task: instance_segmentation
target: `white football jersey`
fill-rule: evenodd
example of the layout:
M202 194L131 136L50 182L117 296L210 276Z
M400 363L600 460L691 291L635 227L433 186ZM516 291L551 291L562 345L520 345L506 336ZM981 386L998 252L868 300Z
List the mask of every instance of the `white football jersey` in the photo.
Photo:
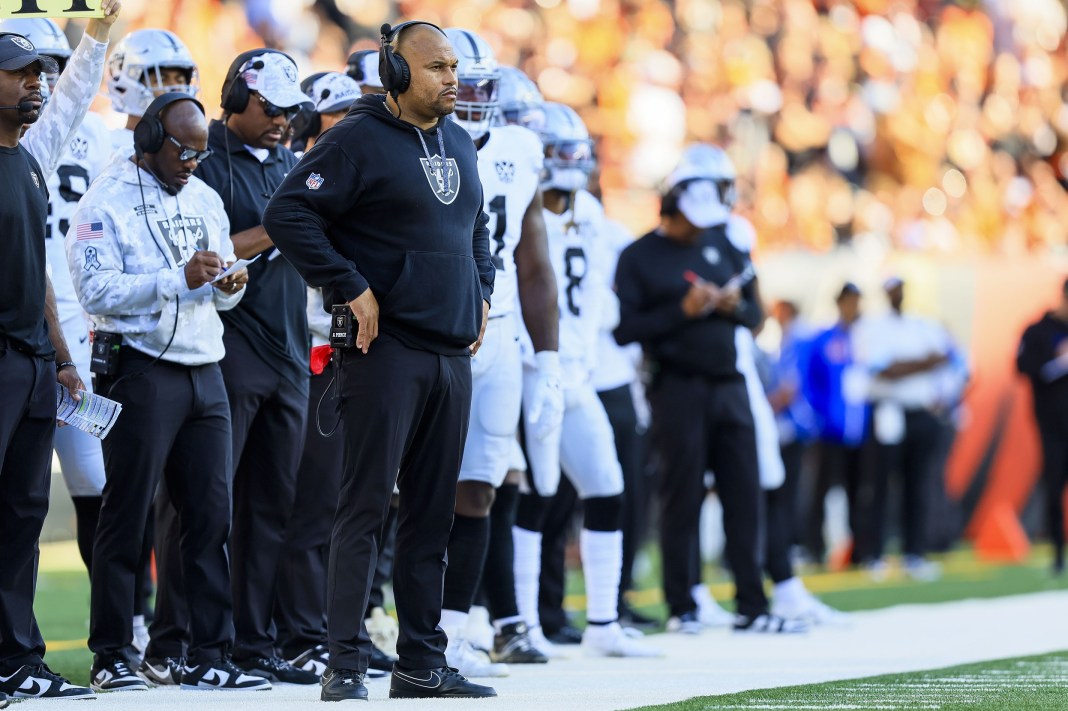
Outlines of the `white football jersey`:
M65 237L79 201L91 183L107 166L111 147L109 133L102 118L98 114L88 113L65 149L55 171L48 177L47 184L50 198L46 250L61 323L83 314L76 295L67 264Z
M595 359L597 339L602 320L602 307L608 282L606 275L613 267L613 254L602 238L604 214L601 204L586 190L576 192L573 208L560 215L544 209L550 256L557 281L560 318L559 331L559 349L563 372L563 385L567 387L588 381Z
M478 169L483 188L484 208L489 217L490 250L496 270L492 310L494 316L510 313L516 309L518 301L518 289L514 253L521 237L523 218L537 190L543 165L542 143L534 132L519 126L491 127L487 141L478 151Z

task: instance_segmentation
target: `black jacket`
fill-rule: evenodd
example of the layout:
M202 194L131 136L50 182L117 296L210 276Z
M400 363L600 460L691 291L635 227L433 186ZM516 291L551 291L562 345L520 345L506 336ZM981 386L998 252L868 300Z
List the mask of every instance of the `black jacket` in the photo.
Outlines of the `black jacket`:
M1017 367L1020 372L1028 376L1033 386L1035 412L1041 428L1054 427L1068 435L1068 367L1057 362L1058 352L1068 341L1068 323L1057 318L1051 313L1046 313L1043 318L1026 329L1021 340L1017 356Z
M229 339L238 334L246 338L265 363L302 391L308 388L309 339L306 308L307 291L303 280L291 264L274 249L268 249L248 267L249 281L244 297L236 307L220 314ZM296 163L296 157L285 147L270 149L267 158L261 163L225 124L216 120L209 125L209 144L214 156L199 165L195 173L219 194L229 217L231 235L262 224L262 215L270 197Z
M731 318L715 312L698 319L688 319L680 305L690 287L686 273L691 272L706 281L722 287L732 277L743 272L749 265L749 259L730 243L723 226L716 226L701 233L694 245L686 245L665 237L654 231L645 235L624 249L619 259L616 274L616 284L620 305L620 321L613 334L620 345L638 341L656 371L668 371L686 375L699 375L712 379L732 379L741 377L738 367L735 334L737 326L755 327L762 317L762 310L754 297L752 280L742 287L743 302Z
M344 119L324 134L291 172L269 203L263 221L271 238L311 286L324 288L324 305L347 303L370 288L380 305L379 329L414 347L446 355L462 355L477 338L481 324L482 300L490 300L495 272L491 259L474 144L458 124L442 119L436 128L424 132L392 116L380 95L368 95L359 99ZM433 170L440 156L438 132L442 130L448 173Z

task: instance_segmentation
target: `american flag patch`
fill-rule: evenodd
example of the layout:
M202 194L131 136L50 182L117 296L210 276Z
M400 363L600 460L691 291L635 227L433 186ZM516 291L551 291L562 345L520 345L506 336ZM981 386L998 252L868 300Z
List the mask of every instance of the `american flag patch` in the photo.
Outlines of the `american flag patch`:
M103 238L103 226L102 222L94 222L90 223L84 223L77 226L76 231L76 237L77 241L98 239Z

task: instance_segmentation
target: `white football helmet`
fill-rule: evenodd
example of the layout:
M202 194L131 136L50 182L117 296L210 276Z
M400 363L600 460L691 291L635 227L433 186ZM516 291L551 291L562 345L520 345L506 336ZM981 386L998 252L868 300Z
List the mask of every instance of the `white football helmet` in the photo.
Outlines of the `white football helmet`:
M681 161L676 171L685 171L710 179L716 184L719 200L728 213L733 209L737 198L735 183L737 175L735 167L727 153L721 148L712 144L694 143L684 149Z
M0 22L0 32L10 32L24 36L32 43L39 53L53 58L59 66L59 74L44 73L47 87L42 86L42 92L46 103L58 79L72 53L72 49L66 36L53 20L46 18L11 18Z
M142 116L155 97L167 92L183 92L195 97L199 94L199 78L196 64L185 45L173 32L159 29L143 29L129 33L117 44L108 61L106 81L108 93L115 111L135 116ZM188 84L164 85L161 70L169 68L181 69L186 77Z
M444 32L452 44L459 62L457 70L458 81L457 98L454 112L449 116L467 130L474 140L480 139L489 131L499 104L498 93L501 75L500 69L492 49L486 41L470 31L458 28L447 28Z
M542 190L554 189L571 192L586 188L590 174L595 166L593 155L593 145L584 122L571 107L553 102L545 102L542 106L543 120L540 125L531 125L532 129L538 132L543 142L545 159L541 182Z
M531 124L543 123L542 108L544 99L536 84L519 69L507 66L500 66L500 73L498 122L503 125L519 125L532 128Z

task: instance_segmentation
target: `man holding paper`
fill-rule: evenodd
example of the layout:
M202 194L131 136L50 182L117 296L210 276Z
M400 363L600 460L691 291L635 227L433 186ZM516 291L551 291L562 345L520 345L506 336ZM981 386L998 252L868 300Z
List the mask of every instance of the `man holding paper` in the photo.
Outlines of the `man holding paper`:
M182 688L270 689L268 681L241 673L227 658L233 639L229 566L225 545L229 534L231 446L230 408L218 363L224 353L220 312L234 307L241 298L248 273L242 269L211 283L235 258L222 200L192 173L209 156L207 122L201 105L186 93L172 92L156 98L144 116L135 134L135 157L117 157L82 198L66 239L69 267L79 300L95 324L95 338L117 344L117 361L95 365L98 393L122 403L123 413L103 444L107 480L94 549L89 646L95 655L90 679L95 690L122 691L148 688L138 674L130 624L136 591L134 586L148 511L161 471L180 520L182 570L190 614L190 644L181 677Z
M52 447L55 428L57 380L76 400L85 388L64 339L52 286L46 274L46 247L49 192L46 181L63 149L65 130L32 130L44 110L41 75L60 71L54 60L38 52L33 43L20 34L2 33L0 39L0 192L6 198L0 205L0 230L5 240L4 258L0 265L0 387L0 501L0 701L7 696L65 698L91 696L91 689L72 685L43 664L45 645L32 610L37 568L37 543L48 507ZM105 41L120 4L117 0L102 0L102 19L93 20L88 31L98 43ZM92 94L81 104L68 105L70 122L80 123ZM28 124L32 135L45 140L31 143L44 151L35 151L19 142Z

